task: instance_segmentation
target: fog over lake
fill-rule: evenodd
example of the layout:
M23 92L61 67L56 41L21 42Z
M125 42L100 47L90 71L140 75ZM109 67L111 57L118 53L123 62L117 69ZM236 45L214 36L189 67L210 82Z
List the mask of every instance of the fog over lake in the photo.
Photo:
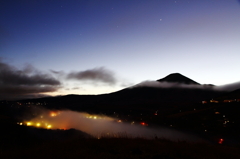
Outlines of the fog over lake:
M29 120L24 120L24 118L27 119L27 116L23 117L23 120L26 125L49 129L70 129L72 128L83 131L96 137L106 136L113 137L140 137L150 139L159 138L163 138L175 141L181 140L193 142L204 142L204 140L192 134L183 132L169 128L156 126L157 127L144 126L137 124L133 122L131 123L121 122L121 120L103 115L96 115L90 114L83 112L78 112L69 110L53 111L41 108L38 108L34 110L35 113L40 115Z

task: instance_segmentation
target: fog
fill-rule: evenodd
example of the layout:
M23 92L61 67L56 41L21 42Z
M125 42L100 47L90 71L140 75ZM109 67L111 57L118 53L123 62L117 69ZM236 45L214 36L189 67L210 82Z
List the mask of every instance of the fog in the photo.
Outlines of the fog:
M235 82L233 83L228 84L224 85L221 85L216 88L219 90L229 91L233 91L239 89L240 89L240 82Z
M29 120L23 120L24 122L22 124L41 128L52 129L64 129L64 130L72 128L85 132L95 137L100 138L103 136L116 137L139 137L143 138L152 139L156 137L159 138L163 138L175 141L180 140L196 142L204 142L204 140L191 134L184 133L179 131L168 128L160 127L152 128L154 127L143 126L139 124L135 123L127 123L119 122L118 119L102 115L96 115L90 114L83 112L79 112L67 110L61 111L52 111L44 109L37 109L37 112L33 112L40 115ZM25 119L28 117L25 115Z
M224 91L233 91L237 89L240 89L240 82L238 82L222 85L216 85L218 86L204 84L202 85L190 84L186 84L174 82L168 82L150 81L144 81L140 83L129 88L142 87L147 87L164 88L176 88L193 89L203 89L207 90Z
M210 89L212 88L211 86L203 85L188 84L184 84L175 82L167 82L151 81L144 81L140 83L132 87L132 88L137 87L150 87L165 88L187 88L192 89L190 88L195 89L193 88L202 89L204 88L208 89L206 88Z

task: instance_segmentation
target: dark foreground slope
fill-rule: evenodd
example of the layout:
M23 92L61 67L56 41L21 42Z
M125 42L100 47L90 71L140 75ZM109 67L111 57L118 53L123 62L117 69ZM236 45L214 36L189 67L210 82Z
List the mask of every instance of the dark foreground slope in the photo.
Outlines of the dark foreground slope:
M26 147L16 147L7 149L1 148L0 158L7 158L11 159L20 158L33 158L37 159L48 158L57 158L61 159L66 158L78 159L76 158L93 159L113 159L111 158L118 159L147 159L145 158L152 159L204 159L233 159L240 158L240 148L236 147L234 148L221 145L212 145L182 142L173 142L165 140L160 139L152 140L138 139L126 138L104 138L102 139L82 139L63 141L47 142L37 145Z
M2 115L1 119L0 154L0 158L14 159L17 158L32 158L36 159L49 158L74 158L99 159L103 158L108 159L123 159L127 158L132 159L143 159L147 158L152 159L164 158L171 159L203 159L201 158L210 159L224 159L226 158L231 159L240 158L240 147L236 146L232 147L224 145L200 143L191 143L182 141L176 142L163 139L153 139L149 140L142 138L134 138L126 136L121 136L118 138L104 137L104 136L98 139L90 136L80 131L72 130L47 130L28 127L16 125L14 120L10 118L4 118Z

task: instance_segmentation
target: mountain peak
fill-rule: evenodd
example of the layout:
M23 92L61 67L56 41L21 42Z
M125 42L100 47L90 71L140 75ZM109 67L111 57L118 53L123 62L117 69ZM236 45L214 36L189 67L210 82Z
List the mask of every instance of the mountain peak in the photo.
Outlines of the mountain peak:
M167 76L161 79L157 80L159 82L169 82L174 83L187 84L191 84L200 85L200 84L193 80L179 73L174 73L170 74Z

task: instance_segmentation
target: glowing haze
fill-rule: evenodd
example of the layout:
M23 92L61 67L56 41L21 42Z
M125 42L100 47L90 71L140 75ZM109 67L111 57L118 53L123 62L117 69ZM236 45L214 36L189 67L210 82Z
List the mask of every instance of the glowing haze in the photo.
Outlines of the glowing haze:
M195 141L202 142L203 140L193 135L184 133L166 128L160 127L162 128L150 128L146 126L148 124L141 124L143 125L138 124L133 121L130 123L123 123L121 120L103 115L98 115L90 114L82 112L77 112L68 110L56 111L52 111L37 107L31 111L39 116L29 119L28 115L22 117L23 122L19 122L18 124L23 125L32 126L40 128L51 129L62 129L64 130L74 128L82 131L92 135L95 137L107 136L112 137L122 137L126 136L131 137L140 137L152 139L156 137L164 138L172 140L182 140Z
M156 0L126 0L116 1L106 0L102 1L94 0L83 1L73 0L69 1L61 0L43 0L39 1L23 0L7 0L0 3L0 83L1 99L23 97L37 97L47 95L82 94L98 94L111 92L148 80L155 80L172 73L178 72L202 84L210 84L221 85L240 81L240 76L236 71L240 67L239 58L240 44L240 5L239 0Z

